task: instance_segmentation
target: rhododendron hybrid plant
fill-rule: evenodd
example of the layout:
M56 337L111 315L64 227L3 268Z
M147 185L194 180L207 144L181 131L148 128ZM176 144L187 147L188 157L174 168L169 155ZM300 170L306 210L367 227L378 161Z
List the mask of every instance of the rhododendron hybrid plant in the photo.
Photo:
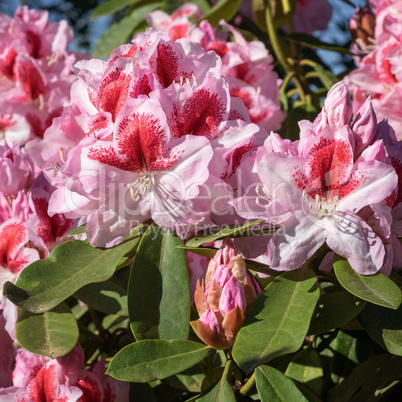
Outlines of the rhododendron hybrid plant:
M0 16L0 402L164 401L392 401L400 399L402 363L402 148L399 141L401 122L398 97L399 79L400 3L390 0L375 0L362 4L351 21L341 21L352 30L354 43L326 43L311 33L327 25L331 9L327 1L308 0L187 2L148 2L108 0L93 9L92 20L117 11L90 57L67 50L73 32L65 21L54 21L54 14L19 6L14 16ZM341 53L346 72L336 77L317 47ZM340 0L345 8L354 2Z

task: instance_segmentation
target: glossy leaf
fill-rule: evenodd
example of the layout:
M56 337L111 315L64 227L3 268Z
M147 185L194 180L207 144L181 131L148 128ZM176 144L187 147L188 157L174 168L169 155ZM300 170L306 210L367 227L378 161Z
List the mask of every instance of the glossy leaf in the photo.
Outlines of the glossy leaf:
M257 299L245 320L244 326L239 332L233 348L233 357L238 365L248 374L258 366L266 363L276 357L297 351L303 342L307 332L312 314L319 296L317 279L313 271L305 267L305 268L287 272L281 275L268 285Z
M368 303L358 316L358 320L373 340L390 353L395 355L402 356L402 305L397 310L393 310Z
M153 223L148 229L140 242L132 268L128 289L128 302L131 327L136 339L188 339L191 304L189 285L187 262L185 251L176 247L183 244L182 240L168 231L163 231Z
M344 54L352 54L351 49L342 47L324 42L317 38L313 36L303 33L294 33L292 34L287 34L284 38L296 43L301 44L308 47L316 49L324 49Z
M33 353L54 358L60 357L68 353L77 343L79 334L77 322L67 305L63 303L51 310L42 314L33 314L23 310L19 311L18 321L16 325L16 336L19 343L23 348Z
M342 286L351 293L362 299L381 306L390 308L397 309L401 303L402 299L402 292L394 282L381 273L379 272L373 275L361 275L354 271L347 260L335 254L334 261L334 271L337 278Z
M232 388L227 381L223 378L222 380L215 384L209 387L198 397L197 396L197 401L202 402L236 402L236 398Z
M316 350L311 348L299 351L292 360L286 370L285 375L297 381L306 385L318 395L320 395L323 382L324 371L321 365L320 358Z
M327 70L321 65L317 63L315 63L313 68L316 72L317 73L320 80L327 90L330 90L333 85L337 83L340 80L335 76L331 72Z
M101 59L109 56L112 50L121 45L129 42L130 36L138 25L144 20L146 14L158 8L161 8L162 2L156 2L139 7L126 16L120 21L112 25L101 37L93 50L92 57Z
M347 323L363 309L365 302L346 291L336 291L321 295L313 314L308 334L317 334L329 331Z
M367 396L367 388L369 388L371 397L380 390L390 384L394 379L399 377L402 369L402 359L388 354L380 354L372 357L357 366L348 377L335 387L331 389L326 400L329 402L335 402L352 401L356 402L369 400L365 398L360 399L361 392ZM382 397L380 393L378 400Z
M107 281L105 282L89 284L75 292L74 296L82 302L95 309L106 314L128 315L127 302L127 292L115 283Z
M261 219L256 221L249 222L241 226L235 225L231 226L227 226L223 228L209 228L208 233L214 232L214 233L204 236L201 235L205 232L200 232L186 242L186 247L190 247L195 248L205 243L213 242L219 240L229 237L233 238L236 237L246 236L251 228L255 226L260 224L265 221ZM276 232L275 228L272 232Z
M226 21L230 21L236 14L240 5L242 0L219 0L215 6L213 7L202 16L200 20L207 20L213 27L217 27L221 19L224 19Z
M100 282L107 280L112 276L120 259L138 243L139 237L125 239L123 243L113 248L107 249L94 248L88 242L75 240L64 243L54 249L46 260L39 260L26 267L21 273L15 285L10 282L5 282L3 294L16 305L33 313L39 313L50 310L82 287L89 283Z
M193 366L207 356L211 349L209 347L199 343L185 340L143 340L131 344L125 347L116 354L110 363L106 373L115 378L123 381L140 382L149 382L158 379L162 379L181 372Z
M291 379L273 367L265 366L261 366L256 369L255 374L256 385L261 402L281 401L285 402L292 401L303 402L307 400Z

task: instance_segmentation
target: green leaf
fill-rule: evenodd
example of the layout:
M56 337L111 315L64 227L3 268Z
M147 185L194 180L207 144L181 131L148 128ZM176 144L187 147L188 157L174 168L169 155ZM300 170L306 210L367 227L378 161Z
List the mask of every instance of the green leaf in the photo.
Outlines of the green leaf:
M227 226L222 229L221 227L211 228L206 229L209 233L213 232L213 233L202 237L202 232L197 233L196 236L190 239L186 243L186 247L196 248L205 243L212 242L223 239L227 237L231 237L232 238L237 237L241 237L250 234L250 230L253 226L258 225L265 221L261 219L256 221L249 222L241 226L235 225ZM270 233L274 232L278 229L273 229Z
M313 314L308 334L317 334L329 331L347 323L361 311L365 305L365 301L357 298L347 291L335 291L321 295Z
M334 84L336 84L339 80L338 78L329 71L327 70L321 65L317 63L314 63L314 69L317 73L320 80L327 90L330 90Z
M90 19L93 20L102 16L116 13L118 11L128 6L132 6L136 5L138 6L146 2L143 0L109 0L101 4L96 7L95 8L92 13ZM157 2L159 0L146 0L147 3Z
M285 402L292 401L303 402L307 400L291 379L273 367L265 366L261 366L256 369L255 374L256 385L261 402L281 401Z
M402 292L394 282L381 273L379 272L373 275L361 275L354 271L346 259L335 254L334 261L334 271L337 278L342 286L351 293L362 299L381 306L393 309L397 309L400 305L402 301Z
M78 340L79 332L76 320L66 304L63 303L51 310L42 314L32 314L24 310L19 311L18 321L16 325L16 336L18 341L23 348L33 353L54 358L60 357L66 354L74 347Z
M183 244L182 240L168 231L163 231L153 223L148 229L141 241L133 264L128 287L128 302L131 327L136 339L187 339L189 332L189 327L191 306L187 262L185 251L176 247Z
M200 19L195 22L198 23L203 20L207 20L214 27L219 26L219 21L222 19L229 21L235 16L242 1L243 0L219 0L217 4L204 14Z
M321 394L324 372L320 362L320 358L316 350L311 348L300 350L292 360L287 368L285 375L306 385L318 395Z
M158 8L161 8L162 2L157 2L155 3L147 4L134 10L120 21L112 25L100 38L93 51L92 57L95 58L101 59L109 57L110 53L117 47L127 42L130 36L138 25L144 20L146 14Z
M317 38L313 36L307 34L301 33L293 33L284 36L284 39L312 48L319 49L324 49L344 54L353 54L351 50L348 48L335 45L324 42Z
M357 402L362 401L375 400L373 397L377 394L379 400L384 396L380 394L384 388L391 384L395 379L400 378L400 374L402 369L402 359L388 354L380 354L372 357L357 366L348 377L339 384L331 389L326 400L329 402L339 402L350 401Z
M183 250L191 252L196 254L202 256L212 259L215 255L217 251L217 249L208 247L189 247L185 245L183 246L176 246L179 248Z
M236 398L232 388L226 380L226 379L222 378L222 380L217 383L212 385L205 390L196 400L200 402L236 402Z
M89 306L97 310L106 314L113 314L125 316L128 315L127 302L127 292L115 283L107 281L105 282L88 284L74 293L74 296Z
M36 261L22 271L15 285L10 282L4 284L3 294L17 306L33 313L39 313L48 311L73 294L79 289L89 283L102 282L108 279L114 274L116 263L139 242L139 237L125 239L123 243L113 248L107 249L94 248L86 241L75 240L66 242L55 248L47 259Z
M305 267L302 269L286 272L275 279L272 283L268 285L257 299L246 318L244 326L239 332L233 348L233 357L238 365L247 373L276 357L297 351L303 342L307 332L312 314L319 296L319 290L316 276L313 271Z
M131 344L125 347L116 354L110 363L106 373L115 378L123 381L140 382L140 383L153 381L157 379L162 379L181 372L193 366L207 356L211 348L200 343L184 340L143 340Z
M358 316L358 320L373 340L390 353L395 355L402 356L402 304L397 310L393 310L368 303Z
M74 229L68 233L67 237L72 237L78 235L84 234L86 230L86 224L84 224Z

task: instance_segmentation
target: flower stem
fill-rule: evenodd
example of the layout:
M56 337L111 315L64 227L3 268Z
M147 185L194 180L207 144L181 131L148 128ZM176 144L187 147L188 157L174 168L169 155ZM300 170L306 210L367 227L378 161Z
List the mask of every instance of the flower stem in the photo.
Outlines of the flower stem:
M255 370L253 373L247 381L241 388L239 392L244 395L248 394L251 390L255 384Z

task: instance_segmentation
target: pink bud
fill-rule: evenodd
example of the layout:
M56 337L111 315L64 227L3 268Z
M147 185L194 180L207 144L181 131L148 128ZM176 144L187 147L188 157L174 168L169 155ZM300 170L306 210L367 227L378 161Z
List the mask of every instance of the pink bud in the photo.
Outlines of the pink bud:
M314 122L315 133L320 133L326 125L335 125L339 126L348 125L351 119L353 110L348 89L344 81L340 81L333 86L328 93L321 113L317 117Z
M220 328L221 326L217 316L213 309L212 310L211 308L206 311L200 316L199 321L200 321L207 325L210 329L216 333L220 333L221 332Z
M329 125L336 125L340 126L349 124L353 113L352 104L350 99L350 95L345 82L344 81L340 81L331 88L324 103L324 107L326 110L328 115L327 117Z
M371 98L369 97L360 108L357 113L353 123L351 127L354 137L355 141L355 155L360 155L366 147L371 144L375 136L377 128L377 122L376 115L373 108L372 109Z
M246 300L243 288L239 281L233 276L232 276L227 284L224 286L219 303L219 307L222 314L224 316L230 311L238 305L244 312L246 308Z

